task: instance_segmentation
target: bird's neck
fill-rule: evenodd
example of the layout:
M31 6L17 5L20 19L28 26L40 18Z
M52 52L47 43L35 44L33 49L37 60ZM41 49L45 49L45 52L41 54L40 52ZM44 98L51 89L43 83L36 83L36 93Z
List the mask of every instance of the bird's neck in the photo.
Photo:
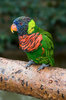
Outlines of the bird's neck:
M28 34L27 31L28 30L21 30L23 31L19 32L18 37L21 36Z
M39 27L37 26L35 26L34 31L30 34L27 33L27 29L26 28L19 31L18 37L19 36L23 36L29 34L27 35L31 35L31 34L39 32Z
M35 26L34 30L31 34L39 32L39 27L37 26Z

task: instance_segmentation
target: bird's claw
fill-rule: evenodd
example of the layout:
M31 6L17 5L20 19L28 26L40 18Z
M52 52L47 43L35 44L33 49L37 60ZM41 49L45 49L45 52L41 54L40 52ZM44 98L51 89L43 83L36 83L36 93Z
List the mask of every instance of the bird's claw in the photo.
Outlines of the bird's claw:
M27 67L31 66L28 64L27 63L24 67L27 69Z
M24 66L27 70L27 67L30 67L33 63L34 65L34 61L32 60L30 60L27 65L26 63L26 66Z
M40 71L41 69L45 69L44 68L49 66L49 64L43 64L36 70Z

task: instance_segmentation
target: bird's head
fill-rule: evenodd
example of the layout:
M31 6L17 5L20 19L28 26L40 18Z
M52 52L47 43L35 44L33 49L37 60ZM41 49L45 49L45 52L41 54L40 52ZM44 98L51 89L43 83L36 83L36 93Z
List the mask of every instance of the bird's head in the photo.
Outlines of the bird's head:
M12 25L11 26L11 30L13 34L15 30L16 31L17 31L19 35L30 34L35 30L35 27L36 25L34 20L28 17L22 16L23 17L19 17L14 20Z

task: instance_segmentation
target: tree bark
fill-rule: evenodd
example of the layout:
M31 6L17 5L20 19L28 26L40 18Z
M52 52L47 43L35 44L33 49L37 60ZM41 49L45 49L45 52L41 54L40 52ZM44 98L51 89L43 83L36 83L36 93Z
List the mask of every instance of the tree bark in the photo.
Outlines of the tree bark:
M27 62L15 60L11 60L4 58L0 58L0 90L4 90L18 93L26 95L28 95L42 99L47 100L66 100L66 69L54 67L49 67L42 69L44 70L37 71L37 67L38 69L39 65L33 65L27 68L27 70L24 66L28 63Z

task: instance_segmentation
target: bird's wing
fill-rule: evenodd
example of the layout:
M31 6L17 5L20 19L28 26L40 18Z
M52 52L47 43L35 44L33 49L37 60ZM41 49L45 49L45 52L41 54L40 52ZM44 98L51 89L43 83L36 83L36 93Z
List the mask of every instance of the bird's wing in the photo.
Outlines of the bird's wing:
M52 40L53 40L53 39L52 35L48 32L40 28L39 29L39 33L41 33L41 34L46 36Z
M53 57L54 53L54 47L52 35L48 32L44 31L41 31L40 34L42 34L42 39L43 37L42 43L42 47L45 51L45 55L49 57Z
M52 40L47 36L46 35L42 35L43 39L42 42L42 46L46 49L54 49L54 45Z
M54 46L53 42L48 36L44 35L42 35L43 36L42 45L43 49L44 47L44 51L47 58L48 56L49 62L49 63L52 67L53 66L55 65L54 60Z

